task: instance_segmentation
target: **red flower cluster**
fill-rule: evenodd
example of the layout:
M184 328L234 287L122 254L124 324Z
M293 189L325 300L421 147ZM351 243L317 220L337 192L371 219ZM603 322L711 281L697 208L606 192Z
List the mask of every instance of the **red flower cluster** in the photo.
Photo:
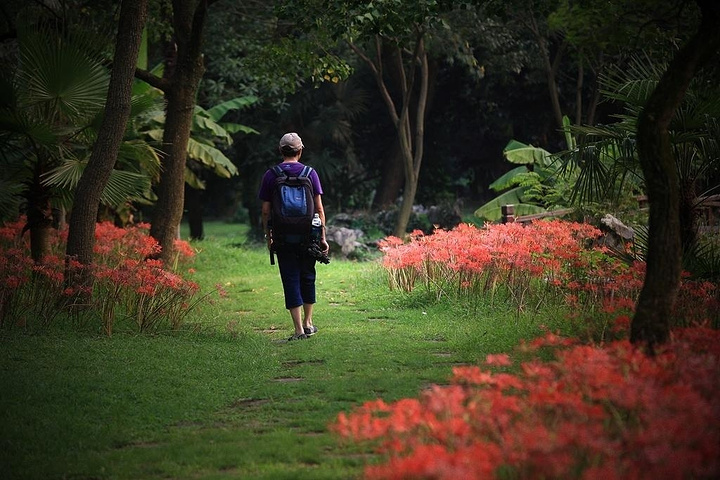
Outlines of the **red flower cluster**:
M451 231L439 230L427 236L415 231L407 244L395 237L387 237L380 245L391 288L411 292L419 282L437 297L446 296L496 297L500 294L520 312L529 303L538 304L549 298L565 301L573 318L583 321L588 317L605 315L605 321L632 312L645 277L645 263L639 262L629 265L608 254L604 248L592 246L601 232L590 225L556 220L529 223L489 224L480 229L464 223ZM716 320L720 307L717 285L707 282L693 282L684 277L678 301L678 324L686 326Z
M134 319L140 331L155 327L161 322L166 321L175 329L188 312L190 302L198 291L198 285L184 279L179 275L163 268L162 261L147 259L161 251L158 243L148 235L149 225L140 224L127 228L118 228L109 222L97 223L95 234L95 264L91 271L94 277L94 289L92 293L92 307L98 311L106 333L110 335L118 311ZM23 324L29 319L38 319L46 325L59 313L58 306L63 304L62 297L69 298L80 293L64 286L64 251L67 235L65 231L53 231L52 241L53 253L44 257L42 264L34 264L29 255L29 243L26 235L21 235L25 220L22 218L16 222L6 224L0 228L0 325L9 325L10 320ZM184 260L193 256L194 252L187 242L176 241L180 258ZM78 270L84 267L71 259L70 266Z
M674 330L672 341L652 358L622 340L603 346L584 346L552 334L520 347L517 356L537 353L538 348L556 352L554 361L529 360L510 372L510 357L501 355L489 356L485 370L478 367L456 367L450 386L434 386L416 399L405 399L389 404L379 400L368 402L349 414L341 413L331 427L339 435L358 441L378 441L386 462L365 467L365 478L382 479L578 478L593 479L718 478L720 468L720 332L699 327Z
M582 257L588 251L582 247L584 242L598 237L602 232L589 225L554 220L534 223L524 226L518 223L489 225L481 229L468 224L462 224L451 231L437 230L431 235L425 237L418 231L409 243L404 243L398 238L390 237L380 242L380 249L384 252L383 265L389 271L391 287L412 291L418 278L428 284L456 285L461 292L477 285L496 285L501 282L511 285L524 284L530 277L541 278L553 284L569 280L569 267L583 262ZM448 291L457 290L451 287Z

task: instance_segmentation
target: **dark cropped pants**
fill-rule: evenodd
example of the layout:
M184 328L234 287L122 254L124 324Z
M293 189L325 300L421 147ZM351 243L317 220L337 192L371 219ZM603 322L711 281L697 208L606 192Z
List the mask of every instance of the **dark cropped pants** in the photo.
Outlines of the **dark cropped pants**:
M307 254L307 248L300 246L286 245L278 249L277 254L278 264L284 291L285 305L288 310L305 304L312 304L316 303L316 292L315 287L316 273L315 266L316 260Z

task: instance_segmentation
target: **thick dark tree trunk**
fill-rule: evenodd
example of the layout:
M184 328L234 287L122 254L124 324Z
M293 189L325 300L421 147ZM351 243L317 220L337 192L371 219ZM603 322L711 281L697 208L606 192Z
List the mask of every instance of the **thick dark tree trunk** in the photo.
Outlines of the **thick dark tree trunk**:
M668 131L670 121L683 98L690 81L708 58L720 48L720 7L712 0L696 0L702 11L702 20L698 31L688 43L679 50L656 87L639 118L637 135L638 153L646 183L650 207L649 224L649 242L646 277L631 326L631 339L633 343L647 344L652 352L655 345L665 342L669 336L670 318L679 287L681 269L680 186Z
M90 287L92 280L90 269L92 264L95 239L94 234L101 196L116 162L119 148L123 138L131 108L132 87L137 59L147 15L147 0L122 0L121 9L113 63L104 117L90 158L77 187L74 205L70 218L66 254L66 284L76 287Z
M681 233L681 243L683 253L696 244L698 231L697 226L697 218L699 214L697 207L697 200L696 185L694 181L688 181L680 187L680 195L679 217Z
M158 189L158 200L155 206L150 233L159 243L162 249L159 256L167 266L173 265L175 258L174 244L182 217L184 202L184 181L185 164L197 89L204 72L204 67L201 46L208 5L213 2L209 0L173 0L173 21L175 36L177 43L177 55L173 73L163 85L167 103L163 145L163 170Z
M186 184L185 187L185 210L187 213L187 218L189 229L189 238L193 240L204 240L203 215L203 208L202 197L203 191L198 189L193 188Z
M35 263L42 263L45 256L49 255L51 251L51 246L50 237L52 229L52 211L48 195L44 191L43 187L38 187L35 191L30 193L29 197L27 213L27 228L30 233L30 243L31 257Z
M35 263L42 263L45 256L51 254L51 247L50 236L53 226L52 210L50 200L50 193L47 188L43 185L41 180L42 176L46 171L48 162L42 153L39 152L37 161L35 163L32 181L28 192L26 196L27 206L27 222L23 230L23 234L28 230L30 237L30 249L31 257Z

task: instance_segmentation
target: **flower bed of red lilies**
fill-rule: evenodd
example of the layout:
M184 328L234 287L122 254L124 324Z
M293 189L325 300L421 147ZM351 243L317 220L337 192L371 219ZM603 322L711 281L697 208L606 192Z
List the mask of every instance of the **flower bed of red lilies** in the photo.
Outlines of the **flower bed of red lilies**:
M390 237L382 246L391 287L408 291L420 284L440 295L478 295L488 300L499 289L520 308L527 302L550 292L567 302L568 311L579 312L597 302L604 306L598 313L617 316L614 338L587 344L551 333L521 345L510 355L488 355L485 365L455 367L449 385L435 385L418 396L388 403L379 398L338 416L331 426L341 437L378 446L381 460L366 467L365 478L384 479L575 478L600 479L645 479L718 478L720 474L720 331L709 327L718 320L718 290L715 284L684 279L679 303L683 310L668 342L651 357L622 337L645 271L643 263L623 264L599 249L585 247L601 233L589 226L553 220L528 225L494 225L481 229L466 225L449 232L441 231L427 237L417 233L408 244Z
M29 235L22 235L25 218L0 226L0 327L48 325L59 315L65 313L80 322L97 322L98 318L105 333L111 335L116 321L119 317L130 319L139 332L163 328L178 328L197 299L198 285L178 274L163 268L162 262L148 258L159 251L159 244L148 235L149 225L141 224L126 228L119 228L108 222L99 223L96 228L94 253L95 263L91 271L94 278L93 289L89 305L79 305L73 302L76 292L64 284L64 250L67 232L62 230L53 230L51 241L52 254L44 256L41 263L33 262L29 255ZM187 242L178 240L175 245L179 253L180 264L194 256L194 252Z

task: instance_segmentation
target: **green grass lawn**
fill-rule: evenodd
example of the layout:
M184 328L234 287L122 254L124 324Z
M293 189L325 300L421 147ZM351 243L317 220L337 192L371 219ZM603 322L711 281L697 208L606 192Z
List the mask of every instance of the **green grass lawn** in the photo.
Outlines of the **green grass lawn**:
M415 396L433 383L446 383L454 365L481 362L487 353L508 352L522 339L537 336L543 319L515 315L501 304L464 306L431 302L421 288L411 295L389 291L382 270L376 262L358 263L334 259L329 265L318 265L318 301L314 320L320 332L307 340L287 343L293 327L284 306L277 266L270 266L266 249L246 242L246 226L213 223L206 225L207 239L193 244L197 251L194 279L209 293L219 284L229 296L212 295L190 314L182 331L139 336L118 325L111 339L102 335L97 325L81 331L58 324L42 332L0 331L0 477L11 479L154 479L169 478L338 479L359 478L363 465L374 460L371 452L342 441L327 429L338 413L377 397L389 400Z

